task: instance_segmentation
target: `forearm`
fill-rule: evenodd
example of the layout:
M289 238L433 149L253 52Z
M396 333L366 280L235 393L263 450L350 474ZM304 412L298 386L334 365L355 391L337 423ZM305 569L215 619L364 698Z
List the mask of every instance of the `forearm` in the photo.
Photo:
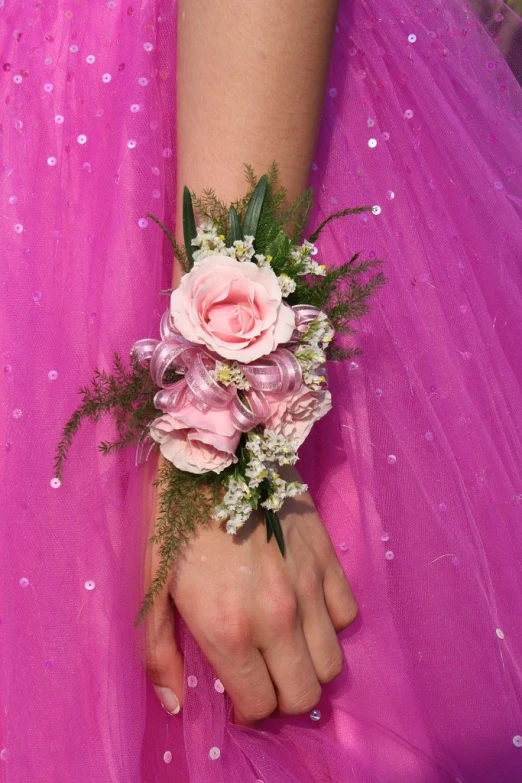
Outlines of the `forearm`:
M178 11L177 114L178 195L177 234L181 239L181 191L184 185L197 192L212 186L223 201L229 202L243 195L246 187L243 164L250 163L258 174L264 173L273 160L278 161L282 183L287 187L290 199L294 198L306 185L315 145L324 91L338 0L253 0L180 0Z

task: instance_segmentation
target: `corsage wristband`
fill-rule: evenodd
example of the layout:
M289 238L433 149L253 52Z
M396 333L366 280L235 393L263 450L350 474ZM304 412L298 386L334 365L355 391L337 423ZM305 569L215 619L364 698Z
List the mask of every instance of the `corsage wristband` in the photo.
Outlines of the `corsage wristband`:
M164 457L156 482L160 488L158 522L152 539L160 546L161 564L141 609L141 617L166 581L173 558L201 522L222 521L228 533L235 534L258 508L264 515L268 542L273 535L284 556L285 544L278 513L286 499L306 491L306 485L282 479L279 467L297 463L297 451L315 422L332 408L325 369L327 358L347 359L360 351L335 345L335 333L353 333L353 322L367 311L369 297L384 280L379 260L360 260L358 254L338 266L328 268L316 261L315 241L328 222L345 215L371 210L370 206L340 211L326 218L308 240L299 241L312 203L312 190L305 191L292 205L285 207L286 190L278 185L275 163L258 182L251 168L246 166L249 194L231 206L222 204L211 189L197 198L185 187L183 199L184 249L178 245L170 231L156 218L149 216L165 231L185 272L177 289L168 292L171 301L160 322L160 339L139 339L132 348L129 369L116 354L113 373L97 370L90 386L80 391L84 400L65 427L56 455L56 477L61 478L69 446L84 417L95 421L108 412L115 422L118 439L99 445L105 454L137 443L137 463L146 459L157 448ZM197 226L194 207L201 221Z

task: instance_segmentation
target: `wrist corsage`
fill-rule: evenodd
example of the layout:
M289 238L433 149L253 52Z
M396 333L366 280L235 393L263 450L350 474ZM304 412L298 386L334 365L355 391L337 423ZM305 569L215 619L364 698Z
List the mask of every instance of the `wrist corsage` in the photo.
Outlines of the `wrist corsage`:
M97 369L89 387L80 390L82 403L65 427L56 455L56 477L61 479L68 448L84 417L96 421L104 414L112 415L118 438L99 444L105 454L137 443L137 463L147 459L152 450L159 450L163 457L158 473L159 515L153 539L160 547L161 564L143 604L142 615L166 581L172 561L198 524L217 519L231 535L243 527L256 509L262 512L269 542L273 535L283 556L286 547L278 513L286 499L307 490L303 483L282 479L280 466L296 464L299 449L314 423L332 408L326 373L326 360L350 358L360 351L337 344L335 334L353 333L353 322L367 311L369 297L384 280L379 260L360 260L358 254L338 266L327 267L317 261L315 242L328 222L345 215L368 211L370 207L343 210L328 217L307 240L299 241L312 203L312 190L305 191L292 205L286 206L286 190L277 183L276 164L258 182L251 167L246 166L249 194L230 206L222 204L211 189L198 198L185 187L183 205L184 249L178 245L170 231L156 218L149 216L165 231L184 270L179 286L169 292L169 305L160 321L160 339L139 339L132 348L129 368L116 354L112 373Z

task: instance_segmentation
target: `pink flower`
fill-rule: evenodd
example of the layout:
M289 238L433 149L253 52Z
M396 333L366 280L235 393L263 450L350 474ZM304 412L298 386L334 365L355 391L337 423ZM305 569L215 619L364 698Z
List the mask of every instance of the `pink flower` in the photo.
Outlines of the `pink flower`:
M221 357L243 363L249 363L271 352L280 344L290 340L295 324L295 317L292 309L282 301L282 296L276 275L270 267L258 267L255 263L237 260L228 256L214 255L196 263L191 271L183 276L179 286L171 295L171 312L175 326L184 337L193 343L202 344Z
M308 435L314 423L325 415L331 409L331 393L327 390L313 391L303 384L294 394L288 394L266 393L266 398L270 407L270 414L265 423L265 428L296 440L299 447Z
M166 413L152 423L150 433L153 439L160 444L160 450L164 457L181 470L197 474L202 474L210 471L220 473L237 460L235 453L239 443L241 433L237 431L233 425L229 409L211 410L202 412L189 403L185 403L181 409L172 413Z

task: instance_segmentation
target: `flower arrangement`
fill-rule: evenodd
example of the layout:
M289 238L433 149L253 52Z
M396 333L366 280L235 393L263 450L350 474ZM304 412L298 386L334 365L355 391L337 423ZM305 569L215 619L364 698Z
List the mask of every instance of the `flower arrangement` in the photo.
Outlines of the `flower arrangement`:
M286 207L286 189L278 185L278 169L275 163L258 181L251 167L245 167L250 188L245 198L225 206L210 189L198 198L185 187L183 201L184 248L179 246L170 232L157 218L150 216L165 231L185 272L177 289L166 292L171 297L160 323L160 339L139 339L132 348L129 370L116 354L113 373L97 370L90 386L79 391L84 399L65 427L56 455L56 477L61 478L68 449L84 417L95 421L108 412L113 417L119 437L113 442L99 444L104 454L137 443L137 462L145 460L154 448L163 455L156 482L160 490L159 516L153 538L160 546L161 563L141 610L145 612L166 580L174 557L199 524L212 519L223 522L227 532L235 535L257 509L263 512L269 542L273 535L283 556L286 549L278 513L286 499L307 490L303 483L283 480L279 468L297 463L298 450L315 422L329 411L332 404L325 370L327 359L347 359L360 351L335 344L335 333L353 333L353 322L367 312L369 296L385 281L378 260L359 260L358 253L339 266L328 268L315 260L317 238L328 223L341 216L368 211L371 207L346 209L329 216L307 240L299 241L312 203L312 190L305 191L295 202Z

